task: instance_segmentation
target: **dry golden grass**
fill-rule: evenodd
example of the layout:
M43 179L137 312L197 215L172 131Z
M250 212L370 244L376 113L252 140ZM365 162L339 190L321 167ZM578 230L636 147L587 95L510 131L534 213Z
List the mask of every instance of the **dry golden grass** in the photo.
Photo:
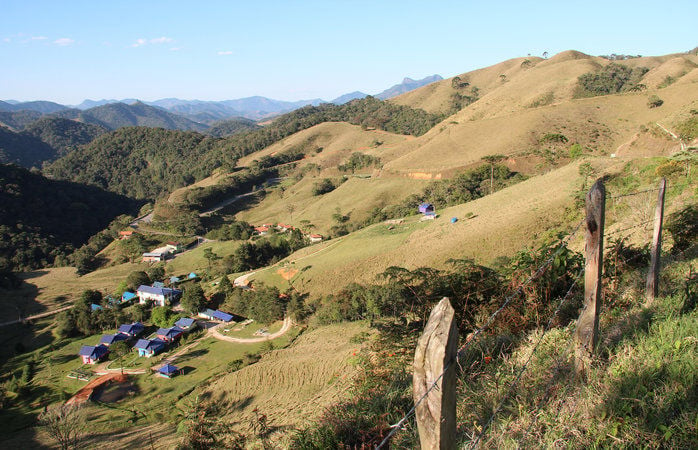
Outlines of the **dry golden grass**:
M241 430L247 432L254 415L253 409L258 408L259 412L267 415L270 426L283 428L298 427L318 417L326 407L344 397L356 370L351 363L352 355L360 349L361 345L350 341L352 337L369 329L365 323L356 322L326 326L301 335L290 348L274 351L265 355L259 362L216 380L209 386L210 400L225 405L238 405L229 409L226 419L236 422Z
M673 58L658 66L649 71L643 78L642 83L646 85L649 88L655 89L665 81L666 77L672 77L677 80L683 76L697 68L698 66L688 55L685 55Z

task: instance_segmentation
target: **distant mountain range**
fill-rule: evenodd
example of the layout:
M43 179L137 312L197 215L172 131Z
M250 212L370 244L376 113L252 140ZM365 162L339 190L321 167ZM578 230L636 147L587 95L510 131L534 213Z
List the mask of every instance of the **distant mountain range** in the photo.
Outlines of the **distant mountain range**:
M24 116L0 116L0 122L15 129L20 129L32 122L25 112L30 110L40 114L54 114L60 117L91 123L113 129L123 126L144 125L174 129L202 131L215 122L238 117L257 121L282 114L309 105L316 106L323 103L343 104L370 95L356 90L338 97L328 103L320 98L296 101L285 101L256 96L232 100L214 101L188 100L169 98L148 102L130 98L119 100L114 99L86 100L73 107L47 101L19 102L15 100L0 101L0 114L24 112ZM385 100L433 82L444 79L437 74L417 81L406 77L403 82L375 95L377 98ZM187 120L182 120L162 113L177 114ZM128 105L136 108L127 108L109 105ZM157 108L161 113L146 108L147 106Z

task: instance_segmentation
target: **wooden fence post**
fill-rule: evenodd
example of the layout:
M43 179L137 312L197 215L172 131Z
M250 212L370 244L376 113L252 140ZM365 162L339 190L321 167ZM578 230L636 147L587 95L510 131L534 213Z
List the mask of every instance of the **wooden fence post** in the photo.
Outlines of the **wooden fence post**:
M413 396L415 403L422 398L443 371L447 367L444 375L421 403L417 405L415 412L420 440L421 448L425 450L432 449L449 449L456 448L456 361L458 342L458 332L454 318L455 313L448 298L443 298L433 309L416 349L414 363L413 388Z
M647 277L646 288L646 301L648 304L653 302L658 293L660 268L661 240L664 209L664 203L666 183L666 179L662 178L660 182L658 197L655 213L653 240L651 252L651 261Z
M577 374L584 378L588 368L598 340L598 333L599 313L601 304L603 257L603 243L605 212L605 188L600 178L594 184L586 197L585 289L584 308L578 320L575 335L576 344L575 361L575 366Z

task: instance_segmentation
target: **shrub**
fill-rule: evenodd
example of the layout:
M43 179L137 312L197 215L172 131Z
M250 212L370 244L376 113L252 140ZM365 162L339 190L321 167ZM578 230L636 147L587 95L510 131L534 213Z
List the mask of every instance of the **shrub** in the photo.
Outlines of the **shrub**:
M662 106L663 102L662 98L661 100L657 95L651 95L648 99L647 105L650 109Z
M581 145L577 143L575 143L570 146L569 153L570 158L576 158L582 155L583 151L583 149Z

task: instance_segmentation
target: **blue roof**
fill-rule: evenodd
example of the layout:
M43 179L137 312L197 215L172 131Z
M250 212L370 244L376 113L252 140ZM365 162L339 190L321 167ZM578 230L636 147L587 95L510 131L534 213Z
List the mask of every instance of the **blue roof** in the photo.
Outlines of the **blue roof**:
M180 369L174 365L166 364L159 369L158 372L165 374L171 374L176 372Z
M100 340L100 344L107 344L107 345L111 344L115 342L122 341L127 339L127 336L124 334L119 333L115 334L109 334L103 335L101 339Z
M214 317L220 320L227 322L231 321L233 319L233 315L217 310L213 312L213 317Z
M162 287L156 287L144 285L140 285L137 291L151 294L156 295L168 296L173 295L177 295L181 293L181 291L174 289Z
M79 352L79 356L87 356L93 359L98 359L105 355L109 351L106 347L102 345L96 346L82 346Z
M165 347L166 343L159 339L147 340L149 339L139 339L134 348L138 349L151 350L156 350Z
M192 272L188 275L188 278L196 278L198 275L196 273Z
M144 325L138 322L134 322L136 323L128 324L123 324L118 328L118 332L123 333L134 335L138 334L144 330Z
M125 301L131 300L137 296L135 293L127 291L125 291L122 295L122 300Z
M103 309L101 305L95 304L91 304L91 310L94 311L100 310Z
M174 326L170 328L159 328L156 334L159 336L172 337L178 334L182 334L184 330L176 326Z
M181 281L179 277L173 276L171 277L170 278L170 283L175 283Z
M201 315L209 316L210 317L214 317L215 313L215 311L209 308L208 308L203 311L200 312Z
M176 323L175 321L175 326L182 327L188 327L192 326L195 322L196 320L192 318L180 318Z

